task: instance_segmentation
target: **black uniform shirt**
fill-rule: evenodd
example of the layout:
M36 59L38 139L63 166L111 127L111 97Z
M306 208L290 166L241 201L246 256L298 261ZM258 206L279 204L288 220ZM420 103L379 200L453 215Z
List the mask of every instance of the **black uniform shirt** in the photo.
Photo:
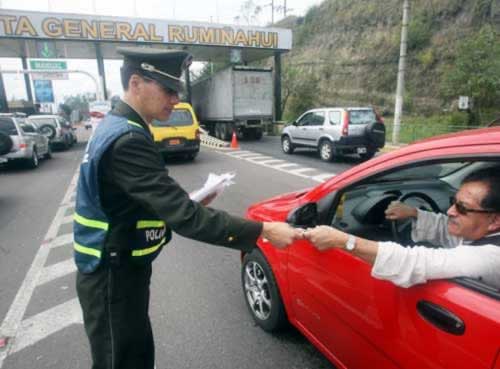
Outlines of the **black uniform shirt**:
M99 167L99 174L101 202L110 224L106 244L116 249L123 249L133 237L134 227L138 214L154 214L165 222L174 231L183 236L205 242L245 250L253 248L262 230L262 223L255 222L232 216L222 211L209 208L190 200L189 195L170 177L160 154L156 148L147 124L143 120L132 108L121 100L110 114L121 116L141 125L151 135L151 139L133 131L119 138L104 154Z

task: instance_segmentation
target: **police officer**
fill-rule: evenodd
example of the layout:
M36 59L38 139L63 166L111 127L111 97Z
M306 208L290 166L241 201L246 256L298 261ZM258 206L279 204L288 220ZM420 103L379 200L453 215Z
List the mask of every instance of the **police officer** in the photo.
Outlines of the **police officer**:
M117 50L125 58L121 70L121 78L124 91L123 98L99 124L89 142L80 170L77 192L74 227L74 249L77 268L77 292L83 312L85 329L90 342L93 364L92 369L152 369L154 365L154 343L148 312L152 262L171 238L171 230L183 236L209 243L247 251L253 248L259 235L265 238L277 247L284 247L301 236L300 232L286 224L277 222L262 223L245 220L191 201L187 193L168 175L162 158L155 146L148 125L153 119L166 120L179 100L178 93L181 88L181 74L189 63L190 55L183 51L130 47Z

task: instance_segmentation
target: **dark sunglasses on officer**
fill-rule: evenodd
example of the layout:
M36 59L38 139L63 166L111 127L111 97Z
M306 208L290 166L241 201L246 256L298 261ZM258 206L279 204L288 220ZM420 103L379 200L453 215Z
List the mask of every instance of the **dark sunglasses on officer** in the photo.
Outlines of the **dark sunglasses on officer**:
M495 213L498 211L491 209L477 209L469 208L462 203L464 202L458 201L454 195L450 200L450 207L455 205L455 208L459 214L463 215L467 215L469 213Z

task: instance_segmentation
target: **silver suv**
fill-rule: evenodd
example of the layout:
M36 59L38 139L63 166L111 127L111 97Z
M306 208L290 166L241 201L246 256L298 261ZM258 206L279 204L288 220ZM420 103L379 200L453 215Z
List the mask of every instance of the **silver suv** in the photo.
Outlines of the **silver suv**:
M50 143L53 148L57 146L63 147L65 149L69 149L73 144L77 142L75 131L70 122L69 122L62 117L57 115L29 115L29 120L36 122L39 127L41 132L49 139Z
M30 168L34 168L38 167L40 158L42 157L50 159L52 156L48 138L41 134L38 126L27 119L24 114L14 113L16 114L0 114L0 133L2 137L3 146L7 145L10 149L8 153L0 156L0 163L19 161L25 162Z
M292 154L295 148L302 147L312 147L317 149L322 160L331 161L338 155L351 154L357 154L364 160L370 159L381 148L385 145L385 126L381 117L370 107L334 107L313 109L306 112L290 125L284 128L281 138L282 150L288 154Z

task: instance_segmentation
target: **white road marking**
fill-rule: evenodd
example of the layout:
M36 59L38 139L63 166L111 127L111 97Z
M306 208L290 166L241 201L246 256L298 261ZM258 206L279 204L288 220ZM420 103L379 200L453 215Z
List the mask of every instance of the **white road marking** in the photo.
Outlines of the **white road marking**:
M38 281L38 286L52 281L56 279L70 274L76 272L76 266L73 257L69 259L44 268L39 280Z
M291 167L293 166L297 167L300 165L293 163L285 163L287 164L282 164L273 166L273 168L282 169L287 167Z
M77 297L71 300L56 306L40 313L23 321L20 326L17 334L17 338L14 342L10 353L12 354L32 345L52 334L57 332L63 328L67 327L74 324L83 324L82 312Z
M329 173L303 174L306 172L316 171L318 169L301 167L299 164L288 162L284 160L278 159L246 150L239 150L241 151L226 152L218 151L219 153L239 159L244 160L289 174L295 175L303 178L307 178L317 182L323 182L336 174L334 173Z
M258 163L263 164L268 164L275 163L273 164L282 163L286 162L284 160L274 159L272 160L268 160L260 162Z
M61 221L61 224L65 224L72 223L74 219L74 216L72 215L64 217Z
M322 174L312 177L312 179L318 182L324 182L329 179L335 176L335 174L333 173L325 173L327 174Z
M9 309L5 318L0 327L0 337L9 337L8 344L0 352L0 369L2 368L5 359L11 352L13 342L16 342L21 322L34 290L38 284L39 279L51 248L47 247L54 238L56 238L62 219L65 215L68 206L63 206L58 209L54 218L44 238L44 242L40 246L29 269L13 302ZM78 173L74 177L67 191L63 201L74 191L74 186Z
M59 236L51 241L48 245L49 248L54 248L62 246L73 243L73 233L70 233ZM61 224L61 222L58 223Z

